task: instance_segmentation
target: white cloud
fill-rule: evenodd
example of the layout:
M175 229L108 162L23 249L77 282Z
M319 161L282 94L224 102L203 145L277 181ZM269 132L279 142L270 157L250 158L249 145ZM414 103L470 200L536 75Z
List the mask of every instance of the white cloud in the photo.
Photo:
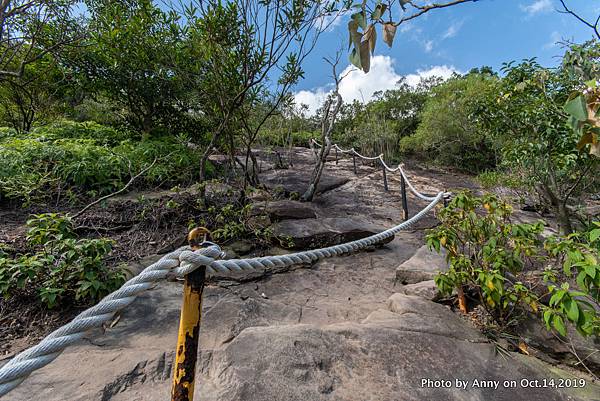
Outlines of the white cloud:
M458 22L452 23L442 37L444 39L452 38L452 37L456 36L462 27L464 23L464 21L460 21Z
M453 66L442 65L438 66L434 66L426 70L419 70L415 73L406 75L406 80L408 84L412 86L416 86L420 81L423 78L440 77L445 80L451 77L455 73L462 73Z
M553 11L552 0L535 0L534 2L528 5L524 6L525 5L520 5L521 10L525 12L530 15L532 15L544 12Z
M326 98L329 92L324 86L313 91L303 90L298 92L294 94L294 98L296 105L300 105L304 104L309 107L308 114L311 115L315 114L316 110L321 106Z
M396 84L403 76L397 73L394 68L394 61L390 56L376 55L371 60L371 69L367 74L351 66L346 67L340 76L345 76L340 85L340 93L345 103L350 103L356 100L363 102L367 102L372 100L374 92L383 91L394 88ZM331 85L317 88L311 91L305 90L299 91L294 95L296 104L305 104L309 106L309 114L313 115L322 104L332 89ZM405 76L407 84L414 86L418 84L421 78L437 76L447 79L455 72L460 72L452 66L440 65L442 66L434 66L425 70L418 70L414 73Z

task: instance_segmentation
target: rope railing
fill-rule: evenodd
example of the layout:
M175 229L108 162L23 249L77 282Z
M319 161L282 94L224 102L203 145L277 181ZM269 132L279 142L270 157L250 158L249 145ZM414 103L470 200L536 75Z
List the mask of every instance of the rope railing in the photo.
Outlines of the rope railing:
M364 160L379 160L379 161L383 168L385 170L392 173L399 172L413 194L419 198L426 201L432 201L435 197L435 195L424 194L418 191L413 185L408 178L403 168L403 164L399 164L396 168L392 168L388 166L383 157L383 154L374 157L370 157L362 155L353 148L349 149L343 149L336 144L333 144L332 147L342 153L349 153L359 157ZM317 141L311 138L310 143L311 147L313 144L319 147L323 146ZM445 198L451 197L451 193L447 192L444 192ZM384 174L385 185L387 189L387 179Z
M327 247L283 255L269 256L244 259L222 260L224 254L218 245L205 241L201 247L183 247L163 256L161 259L147 267L136 276L127 281L122 287L104 298L97 304L76 316L72 321L52 332L36 345L18 354L0 368L0 398L18 386L33 372L48 364L58 357L65 349L81 340L89 330L102 327L114 319L115 314L131 304L138 296L169 276L186 277L184 289L184 307L186 302L188 279L202 267L201 285L197 302L201 302L202 289L204 284L204 274L233 273L292 266L298 264L311 264L319 260L358 251L382 242L416 223L441 201L449 195L440 191L435 197L427 197L430 203L409 219L389 229L362 239ZM187 383L186 395L180 398L176 396L175 383L173 389L173 400L185 399L190 401L193 394L193 372L192 383ZM182 308L182 317L180 325L180 340L184 321L184 312ZM196 307L196 325L200 325L200 315ZM403 169L399 166L395 170L399 169L404 177ZM411 190L416 191L409 183Z

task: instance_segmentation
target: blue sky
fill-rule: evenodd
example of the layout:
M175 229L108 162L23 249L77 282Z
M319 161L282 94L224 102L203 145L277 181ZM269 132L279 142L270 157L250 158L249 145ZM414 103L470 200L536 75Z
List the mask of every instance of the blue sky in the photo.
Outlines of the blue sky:
M400 27L391 49L381 41L380 30L371 72L367 74L357 71L352 72L343 82L342 95L347 102L356 99L370 100L373 90L391 88L400 76L407 76L413 81L420 75L449 75L452 71L467 72L472 68L487 65L497 70L506 61L535 57L544 66L557 66L563 50L557 42L563 39L581 42L592 38L592 31L569 15L560 14L556 10L560 5L559 0L481 0L476 2L433 11ZM329 69L322 58L331 54L342 45L347 50L347 17L342 16L332 30L323 34L316 48L304 64L305 78L297 86L296 103L307 103L314 109L330 89L331 79ZM600 14L600 0L566 0L567 4L583 16L593 20ZM346 66L347 53L343 60Z

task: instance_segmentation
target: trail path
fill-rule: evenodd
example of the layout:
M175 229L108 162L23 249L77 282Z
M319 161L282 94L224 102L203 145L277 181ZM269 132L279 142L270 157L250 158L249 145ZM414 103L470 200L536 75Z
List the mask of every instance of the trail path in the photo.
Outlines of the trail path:
M205 291L196 400L283 400L288 401L363 400L588 400L597 399L600 388L590 383L581 390L549 389L522 389L520 379L527 378L574 377L572 372L566 372L531 357L514 354L509 360L497 355L494 347L478 332L446 307L429 300L436 294L430 279L433 272L444 267L443 260L422 248L425 229L436 224L432 213L417 224L412 231L402 232L391 242L371 251L329 259L317 263L271 274L224 278L213 281ZM64 352L56 361L35 373L4 399L12 401L143 400L167 400L169 394L171 371L177 333L182 287L180 282L164 282L138 299L122 315L116 325L102 333L90 333L85 342ZM296 243L333 243L389 227L401 221L400 177L388 175L390 191L384 193L380 169L360 165L357 176L352 172L352 158L327 164L320 193L311 205L291 201L260 203L272 217L274 231L294 237ZM293 169L273 170L263 154L262 181L272 188L280 186L287 192L302 192L305 188L314 161L308 149L297 149ZM461 176L412 170L406 170L416 187L423 192L474 186ZM500 381L498 389L472 388L472 379ZM451 388L433 388L424 379L452 380ZM411 215L423 208L426 203L411 196L408 201ZM468 380L470 387L466 390L455 388L455 379ZM517 389L503 388L503 380L516 380Z

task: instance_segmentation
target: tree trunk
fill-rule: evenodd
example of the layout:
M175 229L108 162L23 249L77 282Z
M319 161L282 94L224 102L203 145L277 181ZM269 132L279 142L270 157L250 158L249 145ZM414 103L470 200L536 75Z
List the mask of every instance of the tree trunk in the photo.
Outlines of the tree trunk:
M570 213L565 203L564 202L560 202L557 209L557 216L561 233L565 235L571 234L573 231L572 224L570 218Z
M559 226L559 230L562 234L567 235L573 232L572 224L570 218L570 213L567 207L566 202L558 198L558 197L549 185L545 183L541 183L537 188L541 195L548 201L551 208L555 214L558 221Z
M208 160L211 154L217 139L218 134L214 134L212 138L206 149L202 155L200 162L199 177L200 186L199 191L199 196L201 201L205 203L206 189L205 187L206 183L206 172Z
M309 185L306 191L301 198L302 201L312 201L317 189L318 184L320 180L326 161L332 146L329 138L327 136L325 142L319 153L317 164L314 169L311 178Z

